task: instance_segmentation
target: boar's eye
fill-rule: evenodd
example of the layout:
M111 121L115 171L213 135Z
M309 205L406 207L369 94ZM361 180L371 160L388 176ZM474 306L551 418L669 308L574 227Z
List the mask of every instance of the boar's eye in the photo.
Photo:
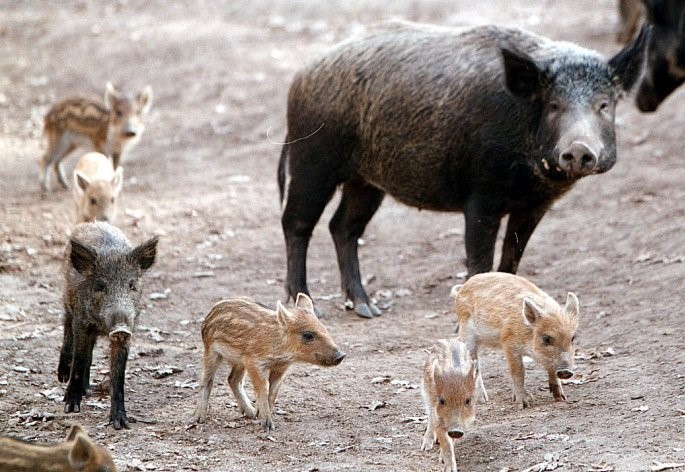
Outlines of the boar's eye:
M315 333L310 331L304 331L301 336L302 338L302 342L305 343L310 343L314 341L315 337Z
M600 111L607 111L609 107L609 103L605 101L600 103L599 108Z
M556 101L550 101L548 106L550 111L555 112L559 110L560 108L560 106L558 102Z
M552 344L552 337L548 335L543 335L542 337L542 341L544 345L548 346Z
M132 279L132 280L129 281L129 289L132 291L137 291L138 289L137 284L136 286L136 281Z
M446 403L445 399L441 397L440 396L438 400L440 405L445 405Z
M93 284L93 290L96 292L100 293L105 291L106 289L106 285L104 281L102 280L96 280Z
M90 200L90 204L93 205L97 205L97 199L93 197L91 197Z

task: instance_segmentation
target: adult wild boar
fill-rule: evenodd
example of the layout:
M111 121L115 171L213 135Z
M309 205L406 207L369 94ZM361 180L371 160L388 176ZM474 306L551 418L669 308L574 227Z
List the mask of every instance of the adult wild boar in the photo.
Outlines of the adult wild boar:
M465 238L468 271L471 275L492 270L496 237L502 216L510 215L498 271L515 273L527 241L547 209L581 177L608 171L616 161L614 118L616 101L639 79L649 34L647 30L607 62L597 53L571 44L553 41L522 30L489 26L461 30L404 24L393 26L364 38L343 43L297 73L289 91L287 110L287 135L279 163L278 180L285 206L282 217L287 256L286 294L308 293L306 281L306 253L312 230L338 185L342 185L342 200L329 225L336 248L343 292L354 304L356 313L365 318L381 313L370 301L361 283L356 243L387 192L404 204L435 211L463 211L466 223Z
M652 112L677 88L685 81L685 0L644 0L648 22L653 25L644 77L641 80L636 98L636 105L643 112Z

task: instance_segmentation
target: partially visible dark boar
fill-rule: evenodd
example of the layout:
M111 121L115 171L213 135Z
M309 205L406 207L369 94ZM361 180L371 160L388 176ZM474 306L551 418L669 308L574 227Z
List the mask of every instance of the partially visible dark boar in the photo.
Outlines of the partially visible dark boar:
M634 38L640 27L645 15L645 6L642 0L619 0L618 3L619 17L620 15L619 28L617 34L617 41L622 44L626 44Z
M81 223L75 227L65 254L63 269L65 279L64 300L65 315L64 324L64 337L58 369L58 379L63 382L69 381L65 396L65 413L79 412L82 396L89 390L90 372L93 349L98 336L108 336L110 341L111 410L110 419L116 429L131 428L124 406L124 377L131 337L141 310L141 295L140 278L144 272L152 266L156 257L157 238L152 238L134 249L121 231L107 222Z
M685 81L685 0L644 0L646 8L648 22L652 24L652 32L649 48L646 70L638 89L636 100L637 107L643 112L652 112L677 88Z
M616 161L614 118L616 101L639 79L649 33L647 29L608 62L597 53L568 43L556 42L516 29L486 26L463 30L401 25L338 46L297 74L289 91L287 115L288 131L279 166L279 185L285 204L282 219L287 255L286 291L289 297L308 292L306 280L306 255L311 233L337 186L342 185L342 200L329 225L336 248L343 290L360 316L370 317L381 313L370 301L361 282L356 242L387 193L403 203L423 209L464 212L466 224L465 239L468 271L471 275L492 270L495 242L502 216L509 215L499 271L515 273L526 244L546 210L581 177L608 171Z
M49 446L45 445L38 445L11 438L0 438L0 472L116 472L116 468L108 451L104 448L93 443L83 428L78 425L73 425L70 430L64 443Z

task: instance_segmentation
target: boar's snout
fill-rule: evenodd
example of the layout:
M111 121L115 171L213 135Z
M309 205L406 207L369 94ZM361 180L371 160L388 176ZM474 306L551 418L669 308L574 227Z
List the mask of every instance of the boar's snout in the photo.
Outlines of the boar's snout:
M571 378L574 374L574 372L569 368L561 368L556 370L556 374L559 379L567 379Z
M575 141L561 151L558 160L559 167L570 176L574 176L581 177L592 173L598 164L599 158L599 152L591 148L591 146L581 141Z
M447 431L447 433L450 438L457 439L463 437L464 433L462 429L460 428L453 428Z

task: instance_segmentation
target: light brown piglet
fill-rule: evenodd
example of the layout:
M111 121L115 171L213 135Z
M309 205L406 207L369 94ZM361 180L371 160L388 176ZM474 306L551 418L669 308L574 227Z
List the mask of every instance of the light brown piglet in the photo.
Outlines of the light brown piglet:
M191 422L205 423L209 398L217 368L224 362L231 366L228 382L238 404L240 412L247 418L258 417L265 433L274 429L272 413L277 395L287 370L295 361L324 366L337 366L347 356L336 345L325 327L316 317L312 301L307 295L299 293L294 309L287 309L279 301L275 312L247 297L231 298L218 303L211 310L202 325L202 335L204 347L204 367L197 406ZM243 384L244 373L249 376L256 395L256 411L246 394Z
M514 400L520 409L530 406L530 398L524 389L524 373L523 356L528 355L548 372L549 388L556 401L567 401L559 379L567 379L573 376L574 339L578 328L579 306L576 294L568 292L565 308L561 308L556 301L528 280L512 274L492 272L475 275L462 285L457 285L452 288L459 328L460 339L464 341L473 359L477 360L479 346L488 346L503 349L507 361L513 385ZM477 382L480 400L489 401L479 372Z
M64 443L53 445L38 445L11 438L0 438L0 472L38 472L42 471L59 472L116 472L116 468L108 451L104 448L93 443L83 428L78 425L72 425Z
M428 450L432 449L436 441L440 444L440 462L444 464L444 472L456 472L457 468L453 440L462 437L475 418L475 407L476 381L478 370L477 363L472 360L464 343L455 339L447 340L441 339L433 348L424 368L422 387L422 395L428 418L426 430L421 449Z
M117 211L117 201L123 185L123 168L120 166L114 169L110 158L98 152L88 152L80 158L74 170L73 196L76 214L76 223L99 221L114 223Z

